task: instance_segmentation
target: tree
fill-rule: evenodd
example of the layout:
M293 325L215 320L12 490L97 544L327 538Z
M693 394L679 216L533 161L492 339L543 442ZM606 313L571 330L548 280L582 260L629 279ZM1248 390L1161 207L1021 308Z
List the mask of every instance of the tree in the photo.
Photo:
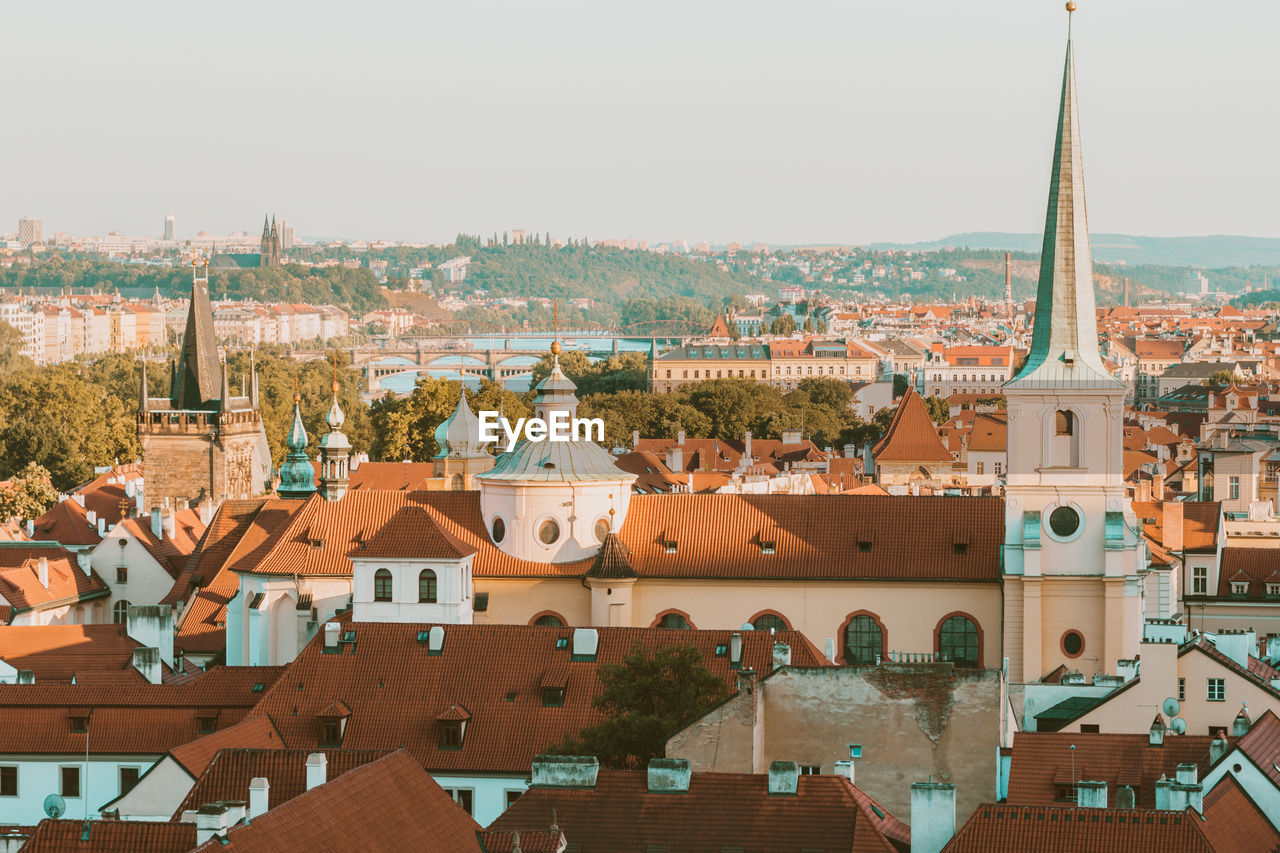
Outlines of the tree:
M602 766L613 769L632 769L644 767L652 757L663 756L667 739L685 725L700 716L728 694L726 684L702 665L701 655L694 647L686 645L658 649L651 656L637 640L621 663L601 665L597 671L603 689L591 704L605 714L604 721L552 747L552 753L597 756Z
M893 376L893 399L901 398L906 392L909 386L908 378L905 374L895 373Z
M1234 381L1235 375L1233 370L1229 369L1221 369L1215 371L1206 379L1201 382L1202 386L1228 386Z
M794 317L789 314L783 314L773 321L770 326L770 333L779 336L789 336L796 331L796 325Z
M32 366L33 362L21 353L25 342L22 332L8 323L0 322L0 376L8 375L19 369Z
M36 519L58 501L58 494L52 485L49 471L34 462L29 463L6 483L0 484L0 519Z
M944 398L934 395L932 395L923 399L931 420L936 425L941 425L951 418L950 406Z

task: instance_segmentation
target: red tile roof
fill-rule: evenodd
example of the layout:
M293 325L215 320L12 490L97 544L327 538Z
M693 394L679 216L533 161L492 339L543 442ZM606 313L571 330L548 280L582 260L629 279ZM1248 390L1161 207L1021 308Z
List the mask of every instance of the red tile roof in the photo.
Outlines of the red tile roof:
M247 800L250 780L260 777L268 779L270 808L274 808L306 792L306 767L308 755L318 751L327 757L327 779L335 779L349 770L386 756L390 750L351 750L347 749L295 750L277 748L273 749L220 749L212 759L173 815L175 821L187 810L197 810L204 804L230 800Z
M477 833L483 853L512 853L516 846L517 836L521 853L559 853L567 847L567 839L560 830L535 830L527 829L510 831L490 830L482 830Z
M1039 853L1079 853L1083 851L1123 851L1127 853L1212 853L1213 849L1201 828L1202 820L1192 809L1180 812L1143 809L1129 810L1040 806L985 804L980 806L943 849L945 853L1006 853L1010 851L1035 851Z
M584 853L642 852L654 845L675 851L710 851L735 847L755 851L811 850L892 852L907 849L900 844L909 838L909 829L842 776L800 775L796 795L769 795L767 774L692 773L687 792L648 792L646 772L599 771L595 788L530 787L489 829L508 831L546 825L554 809L557 824L569 842Z
M1241 737L1237 745L1250 759L1276 786L1280 788L1280 732L1280 719L1269 709L1252 724L1248 733Z
M92 820L87 822L87 840L86 835L86 822L78 819L45 819L40 822L22 849L24 853L185 853L196 845L196 824L144 821Z
M1248 584L1244 597L1254 599L1266 599L1267 584L1280 584L1280 549L1261 547L1241 547L1227 546L1222 549L1221 566L1217 596L1235 598L1231 588L1233 583L1244 582Z
M1209 767L1209 747L1212 737L1187 735L1165 738L1162 746L1150 746L1148 734L1057 732L1017 732L1014 737L1007 801L1021 805L1054 805L1059 786L1072 786L1077 781L1106 781L1109 804L1114 805L1118 789L1125 784L1134 787L1137 807L1155 808L1155 781L1163 776L1174 778L1178 763L1196 763L1201 779Z
M144 682L144 678L132 666L133 650L141 645L126 635L124 625L105 624L97 625L0 626L0 659L19 670L32 670L37 683L83 681L86 673L100 670L116 671L127 676L129 681Z
M1280 848L1280 835L1265 814L1237 782L1234 776L1227 774L1203 798L1204 819L1203 830L1214 850L1235 853L1273 853Z
M919 394L909 387L899 404L885 437L874 447L872 452L877 464L884 462L950 462L954 459L937 435L937 431Z
M101 541L97 534L96 526L89 524L86 510L74 499L67 498L61 500L33 522L32 539L39 541L52 541L68 546L95 546Z
M349 472L349 490L375 490L408 491L425 489L427 480L434 478L434 467L432 463L412 462L363 462Z
M408 748L430 771L527 772L534 756L559 741L603 719L590 702L600 691L599 666L622 661L637 643L649 651L680 645L694 645L704 665L730 688L737 678L726 654L716 655L717 646L728 646L732 631L600 628L596 661L571 661L573 629L514 625L446 625L442 654L430 655L419 637L430 625L368 622L343 624L356 635L353 643L341 644L342 654L324 653L324 633L317 634L254 710L254 714L270 714L290 748L312 749L319 745L322 729L318 715L333 702L342 701L350 709L341 744L346 749ZM743 665L762 673L771 671L773 643L788 642L795 666L824 666L823 654L798 632L743 632ZM439 715L455 705L465 708L470 715L462 748L441 748ZM544 673L566 671L564 705L545 708L541 702Z
M127 495L127 481L140 481L143 476L142 466L138 462L120 465L100 475L93 480L73 490L73 494L81 497L84 501L85 509L94 511L98 517L106 519L108 527L114 526L125 514L125 507L136 502Z
M458 560L475 553L477 549L463 542L442 528L421 506L407 506L399 510L350 556L365 559L427 559Z
M232 828L225 839L215 838L196 849L208 853L223 851L340 850L377 849L383 851L477 853L481 850L476 834L481 827L404 751L399 751L361 766L271 809L251 822Z
M87 748L94 754L118 753L159 755L199 737L199 719L205 711L215 711L218 729L240 721L281 673L281 667L215 667L194 681L181 684L0 684L0 741L0 753L27 754L85 754L87 733L71 731L68 719L73 709L91 709ZM256 683L263 685L258 692L253 689Z
M284 750L284 742L268 715L248 717L235 724L171 749L169 754L195 778L199 778L219 751L234 748L250 748L260 751L271 749Z
M76 602L106 595L110 591L95 571L89 574L79 568L75 553L49 543L0 543L0 596L18 611ZM46 558L48 567L48 588L41 584L39 576L39 561Z
M172 577L178 578L206 529L196 512L188 509L173 512L174 528L170 535L155 536L152 530L150 515L126 519L121 525L140 542L143 546Z

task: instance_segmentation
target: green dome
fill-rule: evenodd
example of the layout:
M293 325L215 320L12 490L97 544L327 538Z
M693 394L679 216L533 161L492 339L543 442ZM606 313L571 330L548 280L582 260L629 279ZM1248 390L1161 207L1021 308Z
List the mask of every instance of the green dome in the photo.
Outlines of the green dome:
M295 402L294 419L286 439L288 452L280 470L280 481L277 491L283 497L305 497L315 491L315 468L306 453L308 437L303 424L299 403Z

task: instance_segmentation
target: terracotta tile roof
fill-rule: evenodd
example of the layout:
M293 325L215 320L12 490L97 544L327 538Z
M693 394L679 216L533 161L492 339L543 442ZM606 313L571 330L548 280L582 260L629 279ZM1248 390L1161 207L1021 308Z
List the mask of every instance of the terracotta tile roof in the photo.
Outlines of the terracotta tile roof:
M434 478L434 468L432 463L412 462L363 462L349 472L349 490L369 490L412 491L426 488L426 481Z
M171 535L156 537L152 530L150 515L126 519L121 524L156 560L173 578L178 579L206 529L196 512L188 509L173 512L174 529Z
M892 852L906 847L895 846L894 840L910 838L907 828L842 776L800 775L797 795L769 796L767 774L692 773L687 792L648 792L646 772L601 771L594 788L532 787L489 826L491 830L516 830L546 824L554 808L557 824L569 842L584 853L613 853L617 851L642 851L656 847L678 851L722 850L733 847L749 850L788 851L807 849Z
M221 851L338 850L370 849L371 839L377 839L376 848L387 851L448 851L452 853L479 853L480 848L476 833L481 827L404 751L399 751L365 764L267 811L249 823L232 828L225 839L215 838L196 849L208 853Z
M0 543L0 596L18 611L40 608L61 603L72 603L106 595L110 592L96 572L87 574L78 566L76 554L51 543ZM48 588L41 584L39 576L39 561L46 558L48 569Z
M127 482L132 481L140 481L143 476L142 464L138 463L128 463L114 468L100 475L93 480L73 490L72 494L79 496L83 499L85 509L94 511L98 517L106 519L108 527L114 526L127 513L121 508L136 503L127 494Z
M571 661L574 629L515 625L446 625L442 654L430 656L420 636L430 625L367 622L343 625L355 634L355 643L341 644L342 654L323 653L323 633L317 634L254 710L254 714L270 714L290 748L312 749L319 745L322 729L318 714L337 699L352 709L343 734L343 749L408 748L430 771L527 772L534 756L558 741L603 719L590 702L599 693L598 666L623 660L637 642L650 651L675 645L694 645L706 667L730 687L737 678L726 653L717 655L718 646L728 646L731 631L600 628L596 660ZM773 643L788 642L795 666L824 666L823 654L798 632L768 633L743 631L743 665L762 673L771 671ZM471 716L461 748L441 748L437 717L454 705L465 707ZM542 706L543 674L563 666L568 672L563 706Z
M1005 452L1007 448L1007 413L1001 413L980 414L975 420L970 435L968 447L969 451L986 451Z
M518 835L520 853L559 853L567 847L567 839L560 830L533 830L527 829L510 831L490 830L482 830L477 833L482 853L512 853Z
M1237 745L1250 759L1276 786L1280 787L1280 740L1280 719L1269 709L1253 723L1249 732L1240 738Z
M141 645L127 636L123 625L105 624L97 625L0 626L0 659L19 670L32 670L37 683L58 682L84 681L86 673L97 670L117 671L131 681L143 681L142 675L132 668L133 650Z
M463 542L440 527L421 506L405 506L399 510L350 556L365 559L393 559L408 558L457 560L475 553L477 549Z
M327 779L334 779L352 769L388 755L390 750L354 750L332 749L317 750L263 749L237 749L223 748L215 754L173 815L175 821L187 810L197 810L205 804L229 800L247 800L250 781L261 776L269 781L269 801L271 809L306 792L306 758L315 751L323 752L327 761Z
M1217 593L1218 597L1239 598L1232 593L1232 583L1241 581L1249 583L1244 597L1252 599L1266 599L1266 584L1280 584L1280 548L1225 546L1222 551Z
M32 540L41 541L52 541L68 546L95 546L101 541L97 534L96 526L88 523L86 511L74 499L66 498L61 500L33 522Z
M284 745L279 733L268 715L261 715L244 719L240 722L173 748L168 753L195 778L199 778L219 751L236 748L253 749L260 752L268 749L283 750Z
M1124 851L1128 853L1212 853L1213 849L1201 828L1202 819L1191 810L1181 812L1146 809L1129 810L988 804L980 806L943 849L945 853L1004 853L1008 851L1036 851L1040 853L1078 853L1082 851Z
M1273 853L1280 848L1280 834L1257 804L1240 786L1232 774L1227 774L1203 798L1204 818L1203 831L1214 850L1236 853Z
M885 437L872 450L876 462L951 462L954 458L941 441L925 407L923 400L913 389L909 388L899 404Z
M281 667L215 667L196 680L183 684L60 684L0 685L0 717L6 721L0 728L0 753L29 754L84 754L86 747L86 733L70 731L69 711L80 708L91 709L88 749L95 754L119 753L160 755L199 736L201 712L214 711L219 729L240 721L281 673ZM257 683L263 686L257 692L253 688Z
M86 821L71 819L43 819L22 848L25 853L185 853L196 845L196 824L146 821L92 820L87 822L87 841L86 837Z
M1184 351L1184 341L1180 339L1139 339L1134 342L1134 350L1139 359L1166 360L1176 361L1181 359Z
M1108 804L1114 805L1118 788L1127 784L1135 789L1137 807L1155 808L1155 781L1163 776L1174 778L1178 764L1195 763L1202 779L1210 765L1209 745L1213 738L1207 735L1187 735L1165 738L1163 746L1150 746L1148 734L1057 732L1017 732L1014 738L1007 799L1010 804L1047 806L1054 804L1058 787L1084 780L1108 782ZM1074 745L1074 781L1072 777L1072 745Z

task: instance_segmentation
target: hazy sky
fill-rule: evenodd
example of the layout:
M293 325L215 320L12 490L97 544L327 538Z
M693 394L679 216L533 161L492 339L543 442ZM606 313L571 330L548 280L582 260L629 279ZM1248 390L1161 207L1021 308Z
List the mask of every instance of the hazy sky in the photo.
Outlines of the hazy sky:
M178 235L259 228L264 210L286 216L304 236L428 240L521 227L558 236L800 243L930 239L969 230L1038 231L1042 227L1067 24L1060 0L844 0L840 2L609 2L457 0L453 2L119 2L6 3L0 13L0 232L13 230L20 215L42 216L46 232L156 234L167 210L177 215ZM1081 0L1074 24L1091 229L1166 236L1219 233L1280 237L1280 65L1274 52L1280 7L1274 0Z

